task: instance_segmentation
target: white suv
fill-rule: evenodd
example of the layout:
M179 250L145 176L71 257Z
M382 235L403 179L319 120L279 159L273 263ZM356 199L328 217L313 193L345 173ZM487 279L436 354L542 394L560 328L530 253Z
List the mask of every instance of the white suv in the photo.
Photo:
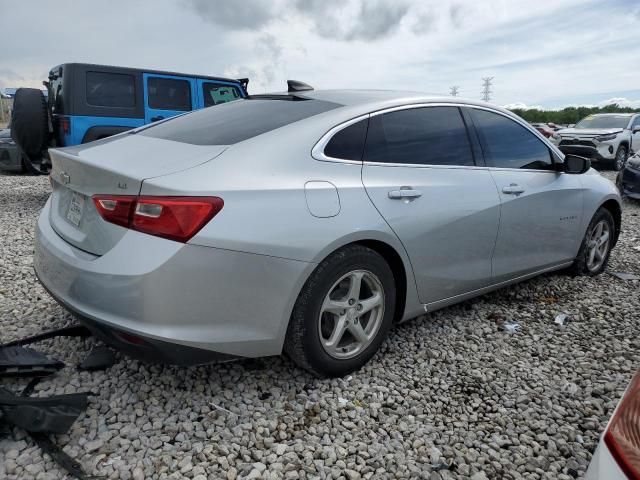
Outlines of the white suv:
M557 145L563 152L589 157L594 163L607 162L616 170L622 169L630 153L636 150L640 150L640 114L596 114L585 117L572 128L563 129L558 131L551 137L551 141Z

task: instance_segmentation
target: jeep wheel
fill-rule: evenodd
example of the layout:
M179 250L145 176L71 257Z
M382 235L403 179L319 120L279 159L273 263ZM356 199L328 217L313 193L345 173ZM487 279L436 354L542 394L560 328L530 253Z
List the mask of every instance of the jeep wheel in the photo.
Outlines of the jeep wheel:
M38 174L44 174L48 172L42 157L48 146L49 134L49 115L46 101L41 90L30 88L21 88L16 91L11 120L11 135L20 150L26 157L26 166L29 171Z
M627 149L624 145L620 145L617 150L615 158L612 165L615 171L619 171L623 169L626 162L628 153Z

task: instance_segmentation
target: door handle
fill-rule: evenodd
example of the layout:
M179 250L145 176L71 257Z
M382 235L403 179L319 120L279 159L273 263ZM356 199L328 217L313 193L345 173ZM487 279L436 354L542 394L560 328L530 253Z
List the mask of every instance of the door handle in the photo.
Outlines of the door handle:
M161 120L165 119L164 118L164 116L156 116L154 117L150 118L151 122L155 122Z
M416 190L409 187L402 187L398 190L392 190L388 192L388 197L391 199L409 199L418 198L422 196L422 192L420 190Z
M513 183L508 186L506 186L502 188L502 192L506 194L513 194L518 195L526 191L525 190L525 189L519 185Z

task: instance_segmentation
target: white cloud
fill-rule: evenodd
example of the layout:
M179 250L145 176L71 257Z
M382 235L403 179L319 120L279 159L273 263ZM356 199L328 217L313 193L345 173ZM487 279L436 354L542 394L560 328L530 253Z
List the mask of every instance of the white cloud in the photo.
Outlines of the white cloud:
M531 106L521 102L515 102L509 104L503 105L503 108L511 110L516 109L525 110L538 109L540 110L545 108L539 105L535 105Z
M253 91L283 90L287 78L299 79L319 88L384 88L447 93L451 84L460 86L460 96L479 99L482 76L495 76L492 102L499 104L519 103L552 107L581 103L596 104L611 97L640 98L640 49L640 17L627 0L543 0L534 3L529 0L445 0L427 2L422 0L252 0L239 3L235 0L150 0L101 2L0 0L4 23L0 35L0 58L0 86L39 85L52 65L72 61L102 63L216 75L249 76Z
M621 106L621 107L638 108L640 109L640 100L630 100L624 97L614 97L598 102L598 106L604 106L613 104L617 104Z

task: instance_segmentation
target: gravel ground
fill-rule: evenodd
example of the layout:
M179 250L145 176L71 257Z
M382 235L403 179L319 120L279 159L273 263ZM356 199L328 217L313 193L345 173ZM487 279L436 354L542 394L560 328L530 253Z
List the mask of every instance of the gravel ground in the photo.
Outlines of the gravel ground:
M282 357L187 369L145 365L118 355L118 363L107 372L78 372L75 366L94 344L94 339L55 339L39 343L37 348L68 363L66 369L37 385L36 396L89 390L97 394L69 433L55 439L90 472L113 478L215 478L423 478L432 479L539 478L570 479L583 476L600 434L633 372L640 366L638 281L623 281L606 274L593 278L574 278L561 274L547 275L441 311L395 328L379 353L364 369L344 379L318 380L295 367ZM39 286L32 270L33 223L48 194L48 179L39 177L0 176L0 338L5 342L73 321ZM0 478L64 479L64 473L19 430L0 434ZM640 203L625 203L623 233L611 259L609 270L640 273L640 242ZM501 328L506 319L521 323L521 332L510 334ZM572 319L565 327L554 324L554 316L565 311ZM15 391L26 383L18 380L5 383Z

